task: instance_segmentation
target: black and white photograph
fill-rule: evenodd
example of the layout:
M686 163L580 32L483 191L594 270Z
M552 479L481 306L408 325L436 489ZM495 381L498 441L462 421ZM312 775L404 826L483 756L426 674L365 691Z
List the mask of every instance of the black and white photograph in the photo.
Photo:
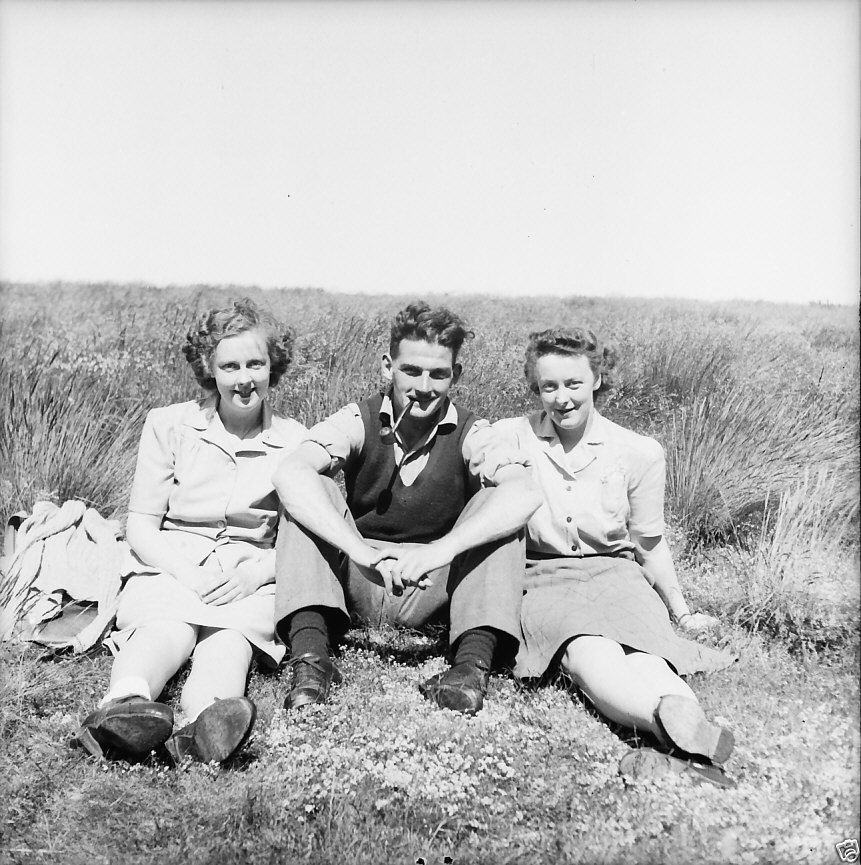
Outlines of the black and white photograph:
M762 865L852 863L861 860L861 631L860 411L861 2L844 0L0 0L0 862L21 865L312 863L316 865Z

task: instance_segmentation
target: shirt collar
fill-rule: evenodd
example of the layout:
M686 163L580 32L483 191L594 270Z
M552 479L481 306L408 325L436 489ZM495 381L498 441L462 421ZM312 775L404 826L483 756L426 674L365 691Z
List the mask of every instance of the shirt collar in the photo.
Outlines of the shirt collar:
M446 398L446 410L441 419L435 424L435 430L445 426L451 426L456 427L458 422L457 411L451 400ZM383 394L380 410L380 416L385 417L386 421L390 423L394 416L390 393Z

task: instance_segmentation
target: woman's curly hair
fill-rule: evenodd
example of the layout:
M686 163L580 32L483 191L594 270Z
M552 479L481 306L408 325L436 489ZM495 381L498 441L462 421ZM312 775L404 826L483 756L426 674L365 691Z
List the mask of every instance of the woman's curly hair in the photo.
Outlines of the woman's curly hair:
M227 337L234 336L256 328L262 330L265 336L270 364L270 376L269 385L275 387L291 362L294 337L292 329L281 323L266 311L262 310L249 298L233 301L232 306L208 310L200 315L188 330L182 351L191 366L198 383L205 389L212 391L217 389L211 365L212 358L220 341Z
M616 365L617 355L615 349L610 346L602 345L597 336L590 329L579 327L555 328L530 334L525 355L524 373L530 388L535 393L539 392L534 369L538 358L552 354L586 357L593 374L601 377L601 384L595 392L596 398L612 389L614 382L612 371Z
M406 307L397 314L391 328L389 353L393 358L397 355L400 342L405 339L420 340L438 344L450 349L455 360L465 340L473 338L474 334L457 314L444 307L431 308L425 301L416 301Z

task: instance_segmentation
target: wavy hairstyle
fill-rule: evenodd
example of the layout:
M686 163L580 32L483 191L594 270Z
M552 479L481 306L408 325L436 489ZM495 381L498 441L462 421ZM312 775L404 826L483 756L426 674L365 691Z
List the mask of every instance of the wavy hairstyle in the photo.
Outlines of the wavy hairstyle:
M602 344L592 330L581 327L554 328L530 334L525 354L524 373L530 388L535 393L539 392L534 369L538 358L551 354L585 357L588 361L593 374L601 377L601 384L595 392L596 397L605 394L612 389L614 382L612 371L616 364L617 354L614 348Z
M270 365L270 376L269 385L275 387L291 362L294 337L292 329L284 325L267 312L260 309L251 299L245 298L234 302L230 307L211 309L201 314L188 330L182 351L190 365L199 384L206 390L215 391L216 386L211 365L212 358L220 341L227 337L234 336L256 328L262 330L265 336Z
M460 317L445 307L431 308L425 301L418 301L407 306L397 314L391 328L389 352L392 357L396 357L400 342L405 339L422 340L432 343L436 343L450 349L455 360L465 340L473 338L475 333L468 329Z

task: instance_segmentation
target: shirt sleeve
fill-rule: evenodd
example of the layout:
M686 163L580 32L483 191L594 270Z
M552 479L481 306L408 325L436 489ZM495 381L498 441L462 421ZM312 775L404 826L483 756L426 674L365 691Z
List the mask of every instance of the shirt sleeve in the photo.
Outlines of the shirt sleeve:
M170 417L161 409L154 409L147 414L140 440L135 473L132 485L129 508L130 512L160 516L167 513L174 480L175 452L174 446L175 436Z
M663 448L657 441L651 440L647 451L640 456L638 471L632 474L632 482L628 491L630 512L628 523L629 530L645 537L656 537L664 534L664 502L666 467Z
M495 486L499 483L495 474L506 465L520 465L528 468L531 464L528 455L520 449L515 434L496 425L491 426L488 421L482 419L475 422L464 438L463 447L463 456L471 474L484 486Z
M318 444L326 450L332 461L330 470L335 470L342 467L350 459L358 456L364 445L364 426L358 405L354 403L350 403L327 418L311 427L308 433L307 440Z

